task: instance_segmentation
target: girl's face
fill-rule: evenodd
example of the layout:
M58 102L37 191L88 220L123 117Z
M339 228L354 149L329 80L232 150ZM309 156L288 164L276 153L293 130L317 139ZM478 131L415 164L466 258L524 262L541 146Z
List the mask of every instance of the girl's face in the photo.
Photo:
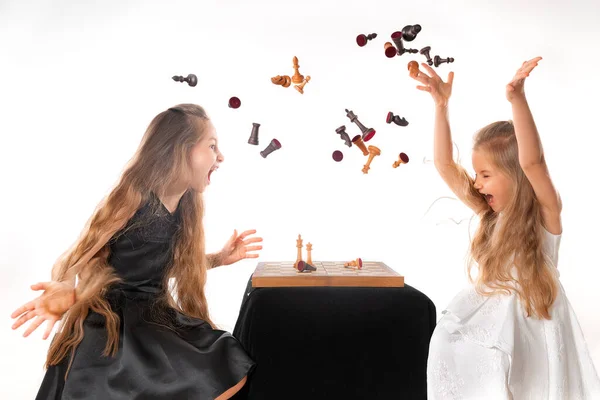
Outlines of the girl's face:
M474 186L480 193L485 195L487 201L491 208L496 212L500 212L507 206L511 193L511 187L512 183L510 179L493 164L488 156L484 151L474 149L472 157L473 167L476 173L476 177Z
M223 154L219 151L216 131L211 121L207 119L204 123L205 135L192 149L191 154L192 176L190 184L196 191L201 192L210 184L210 179L213 172L218 168L220 163L224 161Z

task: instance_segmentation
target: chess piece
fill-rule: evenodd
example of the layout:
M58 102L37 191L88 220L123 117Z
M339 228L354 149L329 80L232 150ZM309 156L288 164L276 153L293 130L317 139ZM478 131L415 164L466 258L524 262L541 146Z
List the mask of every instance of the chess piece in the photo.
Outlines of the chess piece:
M336 162L340 162L343 158L343 153L341 151L337 150L333 152L332 156L333 158Z
M313 272L317 270L317 268L312 265L308 262L302 261L302 260L298 262L297 267L296 269L300 272L305 273L309 273Z
M258 134L259 136L259 130L260 124L258 123L252 123L253 126L252 129L250 137L248 141L248 143L254 145L258 145L259 143Z
M306 263L312 265L313 263L311 256L312 246L313 245L309 242L306 247L307 253L307 258Z
M356 37L356 41L358 45L358 46L362 47L366 45L368 41L369 41L377 37L377 33L373 33L368 35L361 34Z
M356 258L358 259L348 262L347 261L344 265L345 268L354 267L358 269L362 269L363 263L361 258Z
M405 53L418 53L418 49L411 49L405 48L402 39L404 34L400 31L395 31L391 36L391 38L396 47L398 56L401 56ZM385 54L389 57L388 53Z
M229 99L228 104L229 108L231 108L236 109L240 107L241 103L240 99L239 98L234 96Z
M375 156L380 156L381 152L379 148L375 146L368 146L369 156L367 162L364 166L362 170L363 174L367 174L369 169L370 169L370 165L372 161Z
M397 51L393 44L390 42L385 42L384 45L384 50L385 54L388 58L392 58L396 56L397 55Z
M189 74L188 76L184 78L183 76L173 76L172 79L177 82L187 82L189 86L194 87L197 85L198 79L197 81L197 76L193 74Z
M260 153L263 158L265 158L272 152L281 148L281 144L276 138L272 139L269 145L262 151Z
M354 143L362 152L365 156L369 154L365 145L362 139L361 135L357 135L352 139L352 143Z
M423 55L427 58L427 62L429 66L433 65L433 61L430 56L430 52L431 48L430 46L426 46L419 51L419 53Z
M289 87L291 84L291 78L286 75L282 76L278 75L276 76L271 78L272 83L276 85L280 85L283 87Z
M345 109L347 116L350 120L350 121L355 123L360 129L362 133L362 138L364 142L368 141L375 135L376 131L372 128L367 128L359 121L358 121L357 117L353 112L348 110L349 109Z
M310 81L311 78L308 74L301 84L293 86L297 89L295 90L299 91L302 95L304 93L303 90L304 86Z
M408 68L410 76L414 78L417 77L420 71L418 62L414 61L410 61L408 64Z
M349 147L353 146L352 145L352 141L351 141L349 136L345 131L346 127L343 125L336 129L336 131L340 136L343 141L344 139L345 144Z
M387 116L386 117L386 123L391 124L389 123L393 122L398 125L404 127L408 125L408 121L404 118L400 118L399 116L395 115L391 112L388 112Z
M404 153L400 153L399 155L399 159L395 162L393 164L393 168L397 168L399 165L408 163L409 161L409 157Z
M409 41L413 41L421 30L422 29L420 25L416 24L414 25L409 25L405 26L402 30L402 36L404 40Z
M304 76L299 73L298 57L294 56L293 61L293 67L295 71L295 72L291 79L293 83L298 84L302 83L304 79Z
M294 268L297 269L298 269L298 264L301 260L302 262L302 252L303 242L300 234L298 235L297 244L297 258L295 263L294 264Z
M434 66L437 67L441 64L444 63L450 63L454 62L454 58L450 57L448 57L444 59L437 55L434 58Z

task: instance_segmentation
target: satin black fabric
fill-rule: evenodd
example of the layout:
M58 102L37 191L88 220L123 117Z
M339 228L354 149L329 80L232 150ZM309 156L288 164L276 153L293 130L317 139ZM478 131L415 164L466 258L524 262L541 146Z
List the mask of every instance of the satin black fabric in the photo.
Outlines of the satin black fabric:
M124 281L109 289L107 297L113 309L121 318L118 354L114 357L102 355L107 337L104 318L92 311L84 321L84 338L75 352L72 365L66 380L64 378L70 358L66 358L58 365L48 368L36 400L67 400L92 399L105 400L214 399L243 379L254 368L254 363L236 339L228 332L213 329L205 321L189 317L161 304L157 299L162 290L162 277L171 260L174 238L180 228L179 208L173 215L154 197L138 211L124 230L110 240L111 252L109 262Z

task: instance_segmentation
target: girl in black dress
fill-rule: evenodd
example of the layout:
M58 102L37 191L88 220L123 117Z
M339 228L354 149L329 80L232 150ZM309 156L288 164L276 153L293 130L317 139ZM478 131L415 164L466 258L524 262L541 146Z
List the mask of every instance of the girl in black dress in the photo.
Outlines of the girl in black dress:
M158 114L150 124L136 153L116 186L98 207L75 245L60 258L52 270L52 281L33 285L32 290L44 290L43 294L13 312L14 329L32 320L24 336L28 335L46 321L45 339L49 336L56 322L61 319L61 325L50 346L46 364L48 368L36 399L220 399L228 399L242 388L254 364L236 339L228 333L216 329L209 316L204 287L208 268L234 263L244 258L256 258L262 238L249 236L257 231L251 230L238 235L236 230L220 253L206 255L202 218L204 210L202 193L223 158L218 146L215 128L202 107L190 104L181 104Z

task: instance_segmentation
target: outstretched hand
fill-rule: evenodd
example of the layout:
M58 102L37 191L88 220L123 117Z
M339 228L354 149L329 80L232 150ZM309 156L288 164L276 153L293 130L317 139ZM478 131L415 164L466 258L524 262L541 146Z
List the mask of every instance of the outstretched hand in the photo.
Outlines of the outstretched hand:
M13 330L18 328L26 322L34 318L36 318L28 327L23 336L27 337L44 322L47 321L47 327L43 336L44 340L48 338L57 321L61 319L63 314L75 303L75 288L71 285L64 282L51 281L38 283L31 286L31 289L35 291L44 290L44 293L37 298L27 303L20 307L11 314L11 318L19 318L12 326Z
M421 66L426 69L429 75L417 69L415 74L411 73L410 76L424 85L417 85L417 89L428 92L431 94L436 105L444 107L448 105L448 102L452 92L452 87L454 75L454 72L449 72L447 82L444 82L436 72L430 66L423 62Z
M524 86L525 80L529 75L532 70L537 66L539 61L542 60L542 57L536 57L532 59L524 62L510 82L506 85L506 95L508 100L511 101L518 97L524 96Z
M254 230L248 230L238 235L236 229L221 251L221 265L229 265L246 258L255 258L259 257L259 254L250 252L261 250L263 245L250 245L250 244L264 241L261 237L253 237L246 239L244 238L257 232Z

